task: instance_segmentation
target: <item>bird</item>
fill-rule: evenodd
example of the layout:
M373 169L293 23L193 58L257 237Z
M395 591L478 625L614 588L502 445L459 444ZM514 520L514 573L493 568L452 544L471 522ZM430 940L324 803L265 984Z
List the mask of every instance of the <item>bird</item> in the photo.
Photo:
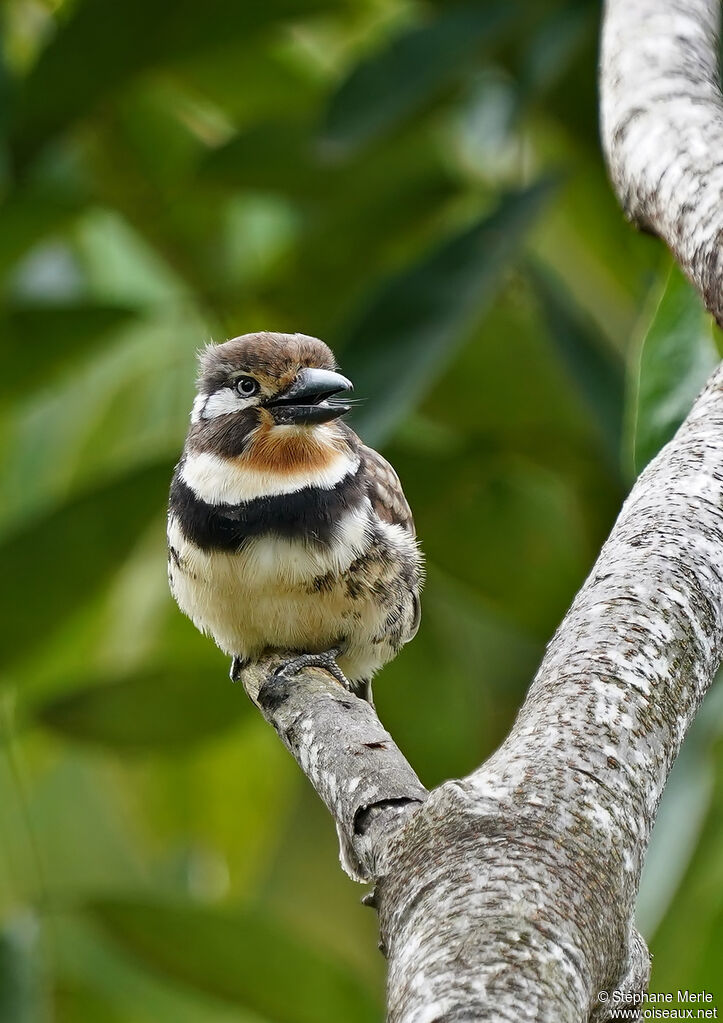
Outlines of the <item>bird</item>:
M284 654L279 672L291 678L307 665L324 668L349 691L372 702L371 678L418 632L425 567L411 511L395 469L380 453L365 444L343 419L352 406L348 396L353 383L340 372L331 349L320 339L307 335L263 331L208 345L199 352L199 373L187 437L171 482L167 524L168 572L171 592L181 611L231 659L230 677L237 682L247 667L274 653Z

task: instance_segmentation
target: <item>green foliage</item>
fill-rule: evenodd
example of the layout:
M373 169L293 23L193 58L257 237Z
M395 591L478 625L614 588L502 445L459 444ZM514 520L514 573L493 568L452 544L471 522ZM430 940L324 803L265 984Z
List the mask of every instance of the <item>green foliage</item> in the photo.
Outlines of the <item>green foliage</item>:
M366 1023L378 1017L380 1007L370 998L363 985L352 973L336 965L332 957L325 957L308 949L302 941L257 912L224 912L178 904L155 904L117 901L95 904L91 911L113 937L157 970L210 993L245 1006L281 1023L336 1023L341 1019L354 1023Z
M257 328L299 330L325 337L356 384L356 424L367 440L382 444L404 481L430 568L421 631L374 687L382 716L428 785L472 769L504 739L548 639L593 562L623 499L631 450L640 469L682 420L714 359L707 320L687 283L660 267L660 245L630 231L610 191L596 142L595 52L598 5L586 0L459 4L398 0L267 0L265 4L151 0L7 0L0 13L0 493L0 652L0 1022L17 1023L261 1023L381 1019L383 979L374 919L339 870L333 826L278 741L227 677L226 661L177 611L167 591L163 521L168 482L187 427L198 346ZM712 725L695 730L662 809L641 910L656 956L654 984L708 983L720 948L718 786L722 754ZM653 294L656 308L639 349L639 322Z
M230 38L246 38L283 20L306 15L329 6L322 0L272 0L263 4L229 4L221 0L210 0L201 18L194 0L183 0L172 5L160 0L128 0L121 6L111 0L87 1L76 6L58 28L25 81L19 97L12 135L15 148L21 158L26 158L40 146L94 108L107 95L141 72L166 66L216 47Z
M582 399L586 402L613 459L617 460L620 450L624 395L624 372L622 362L617 352L606 343L599 330L576 309L565 289L543 269L531 267L530 274L543 316L543 321L547 323L551 339L558 350L561 359L576 385Z
M717 742L707 750L707 759L713 780L712 791L703 829L676 897L675 909L664 918L656 940L656 956L660 961L660 970L653 977L652 990L674 990L709 991L717 998L720 981L720 950L723 939L723 863L720 853L723 836L721 829L723 802L723 780L721 776L721 745L719 729ZM680 930L686 935L681 941Z
M473 61L482 55L485 43L497 41L503 28L511 28L517 9L505 2L454 6L440 13L427 24L402 31L384 47L356 65L332 96L325 118L324 139L338 149L349 149L368 142L392 129L401 121L423 107L449 81L459 78Z
M0 647L4 665L25 653L36 639L39 627L48 636L72 613L95 597L100 587L135 544L162 500L171 465L164 463L160 466L142 467L89 493L81 494L45 515L33 519L7 538L0 548L0 557L4 568L2 581L4 613L0 621ZM67 573L58 571L57 558L67 558Z
M656 306L640 344L637 370L632 372L629 416L630 444L635 469L638 473L671 438L689 411L695 398L719 360L712 334L712 321L694 288L677 266L673 265L662 289L656 289Z
M372 443L378 443L415 406L455 353L455 343L463 343L472 325L492 299L503 274L515 255L550 189L544 184L504 198L495 212L447 241L418 264L386 283L381 292L368 303L361 322L353 328L342 352L349 350L344 363L361 394L384 396L360 414L358 427Z
M116 330L130 323L138 311L133 308L96 303L38 304L8 306L0 327L7 346L3 361L4 370L0 385L0 398L13 398L38 386L38 365L42 366L43 382L47 385L56 374L69 371L81 357L86 355ZM28 360L26 346L31 346L36 353L35 359Z
M42 982L40 977L41 963L38 953L37 939L40 928L30 913L7 920L0 934L0 1019L5 1023L38 1023L47 1019L43 998Z
M238 691L228 686L218 688L210 699L204 685L205 666L192 670L172 665L155 671L144 670L118 680L94 680L53 699L35 711L37 718L52 729L71 738L84 740L120 750L154 752L167 748L179 750L235 726L250 710L250 704L239 697Z

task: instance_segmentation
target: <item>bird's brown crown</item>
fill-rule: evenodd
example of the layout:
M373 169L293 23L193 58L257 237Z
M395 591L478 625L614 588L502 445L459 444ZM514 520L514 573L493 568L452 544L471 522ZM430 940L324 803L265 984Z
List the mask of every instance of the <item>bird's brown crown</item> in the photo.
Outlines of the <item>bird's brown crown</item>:
M242 335L219 345L208 345L200 354L199 392L209 394L224 386L241 372L250 373L271 391L281 390L291 382L299 369L306 367L332 370L336 370L337 366L333 353L322 340L303 334L288 334L264 331Z

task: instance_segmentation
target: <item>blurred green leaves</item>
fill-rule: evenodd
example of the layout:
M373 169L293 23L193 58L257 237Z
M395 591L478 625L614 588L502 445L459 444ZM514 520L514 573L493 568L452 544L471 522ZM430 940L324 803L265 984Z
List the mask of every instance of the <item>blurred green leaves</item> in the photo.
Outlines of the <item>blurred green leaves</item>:
M109 901L94 904L93 914L111 936L150 967L177 980L256 1011L279 1023L375 1023L381 1010L350 970L331 958L314 951L263 915L239 910L223 911L180 904Z
M154 753L169 750L187 750L189 745L206 740L233 726L252 709L240 687L217 677L205 677L209 670L168 667L154 671L144 670L121 680L94 679L37 709L38 719L61 735L121 751Z
M552 192L552 184L544 181L524 191L506 196L494 212L450 239L404 273L386 283L369 304L359 323L353 328L343 350L345 371L354 379L356 391L367 399L368 405L357 415L358 427L371 443L379 443L421 398L447 362L454 358L455 344L460 344L492 299L504 273L520 249L526 235Z
M29 911L8 920L0 930L0 1021L6 1023L49 1023L49 1014L43 987L42 969L38 955L39 923Z
M82 688L76 688L38 708L37 717L42 723L64 736L123 751L152 753L172 750L185 751L194 743L210 738L234 726L251 711L251 705L242 689L221 678L208 676L208 669L168 667L164 669L144 670L123 679L86 681Z
M723 859L720 852L723 841L723 786L720 735L713 749L714 755L709 774L714 776L711 803L700 837L681 885L673 911L668 913L659 930L654 946L656 967L653 971L651 985L652 990L674 990L687 988L692 991L710 991L716 998L720 989L720 951L723 940ZM680 817L677 823L679 828L684 825ZM707 758L712 756L708 749Z
M673 435L691 408L695 398L719 360L712 334L712 321L694 288L677 266L673 264L662 289L656 288L656 306L641 342L637 362L632 365L629 394L628 425L628 441L635 473L639 473Z
M88 303L59 304L11 305L4 314L0 313L0 328L7 345L3 357L3 371L0 377L0 398L15 397L31 389L46 388L51 384L56 373L69 370L80 358L93 350L117 329L130 323L138 314L137 310L129 306ZM28 358L28 346L32 347L34 357Z
M428 24L402 31L385 46L357 65L332 96L322 129L324 142L335 150L345 152L361 145L390 130L401 121L424 106L449 80L458 79L475 58L480 59L486 43L497 41L503 30L511 26L519 10L510 2L451 6L444 9Z
M272 0L263 4L230 4L222 0L209 0L200 18L195 0L182 0L171 5L161 0L130 0L120 5L111 0L87 0L79 3L57 30L19 92L13 135L14 150L21 162L25 162L38 148L77 119L94 111L105 97L138 73L183 59L220 45L236 35L250 40L254 33L272 26L281 20L321 10L328 5L328 0Z
M720 739L723 702L723 687L719 673L688 735L667 782L664 799L657 815L643 870L636 914L637 925L647 933L653 932L665 916L675 892L689 869L708 816L717 812L717 806L713 804L715 763L714 751Z
M50 635L77 609L88 604L140 537L162 505L172 466L163 463L140 468L77 497L22 526L0 544L0 561L3 567L0 595L5 612L0 618L0 655L5 666Z
M574 384L576 390L586 403L601 435L612 461L617 464L621 445L624 401L624 370L622 361L591 321L576 308L568 292L544 267L530 264L527 269L539 304L542 317L548 328L549 336Z
M5 196L0 206L3 229L0 233L0 280L4 278L32 246L70 224L86 209L87 197L79 189L53 181L27 182L24 186L17 186Z

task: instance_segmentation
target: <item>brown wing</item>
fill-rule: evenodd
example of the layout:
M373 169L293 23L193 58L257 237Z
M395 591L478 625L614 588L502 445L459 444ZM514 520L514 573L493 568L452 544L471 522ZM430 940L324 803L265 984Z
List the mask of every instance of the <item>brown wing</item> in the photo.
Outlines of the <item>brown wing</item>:
M376 451L366 446L361 446L360 454L367 481L367 490L372 506L380 519L388 523L400 525L412 535L416 535L412 513L403 491L399 478L391 464Z

